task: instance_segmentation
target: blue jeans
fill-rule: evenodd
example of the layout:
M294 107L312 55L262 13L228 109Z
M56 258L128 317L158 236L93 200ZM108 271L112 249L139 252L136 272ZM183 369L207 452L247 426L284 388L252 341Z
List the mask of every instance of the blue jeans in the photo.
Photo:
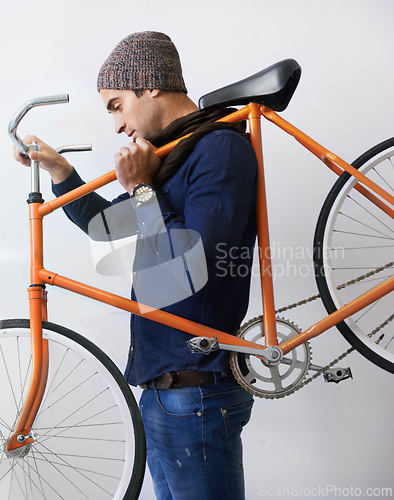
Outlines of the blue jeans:
M140 408L145 429L147 442L147 461L152 477L157 500L244 500L244 476L243 472L241 432L243 427L249 421L254 398L234 381L221 382L198 386L161 390L143 390L140 401Z

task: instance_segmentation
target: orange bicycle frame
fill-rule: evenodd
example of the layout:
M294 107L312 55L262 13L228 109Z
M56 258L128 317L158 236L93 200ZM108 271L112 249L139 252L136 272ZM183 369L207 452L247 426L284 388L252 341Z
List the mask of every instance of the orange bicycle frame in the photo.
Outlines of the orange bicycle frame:
M116 175L114 170L63 195L58 198L45 203L39 200L30 203L31 263L31 285L28 290L30 306L30 319L32 343L32 374L27 397L20 414L14 432L7 445L7 450L13 450L34 440L30 433L44 394L48 369L48 343L42 336L42 322L47 319L45 285L53 285L113 306L180 330L195 336L216 337L220 343L235 347L239 346L249 349L255 356L272 346L278 346L271 259L261 131L261 115L291 135L321 160L338 175L346 171L358 179L358 183L355 187L388 215L394 218L394 198L353 167L317 143L287 122L270 109L255 103L252 103L222 119L222 121L235 122L248 119L251 140L258 162L258 185L257 218L259 256L265 343L263 346L145 305L125 298L59 275L45 269L43 261L43 218L50 213L115 180ZM394 278L390 278L318 322L299 335L279 345L280 351L284 354L328 329L394 290ZM159 157L165 157L178 143L180 139L160 148L156 152Z

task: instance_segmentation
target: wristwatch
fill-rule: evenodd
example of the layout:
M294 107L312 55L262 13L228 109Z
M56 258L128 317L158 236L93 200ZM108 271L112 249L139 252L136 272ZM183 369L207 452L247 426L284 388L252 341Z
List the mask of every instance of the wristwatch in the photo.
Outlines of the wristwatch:
M147 203L152 199L155 193L152 187L148 184L140 183L141 184L137 184L133 190L132 196L135 200L137 202L137 206Z

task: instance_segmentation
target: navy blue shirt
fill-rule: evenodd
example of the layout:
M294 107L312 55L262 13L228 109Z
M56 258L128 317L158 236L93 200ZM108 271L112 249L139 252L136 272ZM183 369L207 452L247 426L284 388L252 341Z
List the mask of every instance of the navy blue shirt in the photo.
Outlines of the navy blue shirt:
M248 141L238 133L228 130L218 130L208 134L199 141L181 168L163 185L157 193L162 219L169 234L176 229L188 230L201 236L208 272L208 280L202 288L184 299L161 308L165 311L231 334L236 334L247 311L256 227L257 162L253 149ZM229 373L228 352L218 351L208 355L191 353L186 342L193 337L187 333L152 321L142 316L131 315L131 341L125 376L130 385L137 385L157 377L167 371L190 369L219 372L224 375ZM95 215L113 205L130 198L126 192L110 203L96 193L92 193L64 207L67 216L83 230L88 233L89 222ZM53 193L58 196L84 183L75 171L63 183L53 185ZM150 235L158 230L151 227L158 218L153 217L147 204L138 214L138 226L142 220L145 230L150 227ZM135 300L135 290L130 297Z

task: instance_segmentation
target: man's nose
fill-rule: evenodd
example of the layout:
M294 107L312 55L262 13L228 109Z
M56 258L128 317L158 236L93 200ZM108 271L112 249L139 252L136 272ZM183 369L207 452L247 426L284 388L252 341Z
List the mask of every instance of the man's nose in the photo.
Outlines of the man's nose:
M119 120L115 120L115 130L117 134L118 134L122 133L125 129L125 123L123 121Z

